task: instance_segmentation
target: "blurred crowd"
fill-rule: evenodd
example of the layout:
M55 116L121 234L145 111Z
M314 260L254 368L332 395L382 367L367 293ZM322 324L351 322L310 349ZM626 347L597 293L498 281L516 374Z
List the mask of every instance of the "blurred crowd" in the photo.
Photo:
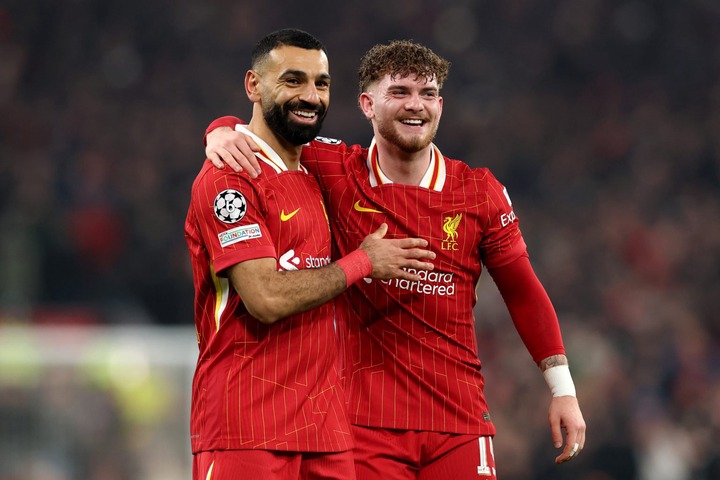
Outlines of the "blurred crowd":
M501 2L418 0L313 3L215 0L4 0L0 7L0 322L192 325L192 282L183 230L191 184L203 159L202 131L213 118L227 114L250 117L242 83L253 43L271 30L292 25L310 31L327 45L331 64L333 101L322 134L354 143L369 143L371 131L356 106L356 69L360 56L375 43L403 37L422 42L453 62L444 90L444 114L436 144L445 155L490 168L509 190L536 269L558 310L588 429L587 449L572 463L556 468L546 419L547 389L519 341L489 278L481 279L477 310L480 353L488 379L488 398L499 432L494 445L503 480L552 479L603 480L708 480L720 478L720 133L720 4L714 0L508 0Z

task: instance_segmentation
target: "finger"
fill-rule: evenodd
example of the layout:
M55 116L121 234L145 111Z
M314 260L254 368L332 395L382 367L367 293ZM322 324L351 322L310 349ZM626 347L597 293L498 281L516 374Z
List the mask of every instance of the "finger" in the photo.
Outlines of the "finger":
M406 280L413 282L420 282L422 279L420 275L411 273L401 268L396 268L394 274L391 278L395 278L399 279Z
M585 423L584 419L580 418L580 426L578 430L578 441L580 445L580 450L583 450L585 446L586 437L586 433L587 427Z
M242 144L238 147L237 145L233 144L231 149L228 150L233 157L252 178L256 178L261 172L259 164L254 152L250 146L246 144Z
M579 443L572 443L572 447L568 444L566 449L561 455L556 458L556 463L561 464L569 461L576 457L580 452L581 449Z
M423 262L416 260L411 260L402 263L397 269L396 275L400 278L406 279L414 281L419 281L423 280L423 276L418 272L423 271L431 271L435 268L434 264L427 262ZM410 273L407 269L412 270Z
M211 161L211 162L215 167L219 169L223 169L225 166L225 164L216 153L212 152L213 153L206 153L206 158Z
M568 445L564 448L562 453L555 459L556 463L561 464L559 463L564 463L570 460L572 457L570 452L572 447Z
M562 431L559 418L550 419L551 435L554 447L558 448L562 447L563 443L563 438Z
M578 442L574 443L572 448L570 452L570 456L572 457L576 456L579 452L580 450L580 446Z
M404 258L411 259L435 259L436 255L435 252L428 250L417 248L410 248L401 250L401 253Z
M380 227L370 235L374 238L381 239L386 235L388 228L387 224L384 223L380 225Z
M584 449L585 443L585 436L584 431L580 431L582 432L578 432L578 434L576 438L576 442L578 445L578 450L577 454L578 454Z
M250 171L254 170L259 176L262 172L257 158L255 155L256 152L261 152L262 148L249 136L244 136L246 141L242 144L247 150L243 150L246 159L249 165L246 165L246 170Z
M421 262L416 260L412 260L404 267L408 268L412 268L417 270L421 270L428 271L434 270L434 264L427 262Z
M579 422L576 418L571 417L565 422L566 438L566 443L572 447L576 445L578 446L576 450L579 452L584 447L585 425L581 418Z
M562 454L556 459L559 463L563 463L572 459L579 453L580 449L580 444L578 436L578 430L576 427L566 428L566 440L565 447Z
M219 155L226 164L236 172L242 172L243 168L241 164L236 160L234 155L230 151L226 149L219 149L218 152Z
M418 238L403 238L401 239L394 239L393 241L395 245L399 248L405 249L409 249L419 247L425 247L428 245L428 241L424 239Z
M250 137L247 137L247 145L255 152L259 152L261 151L261 147Z

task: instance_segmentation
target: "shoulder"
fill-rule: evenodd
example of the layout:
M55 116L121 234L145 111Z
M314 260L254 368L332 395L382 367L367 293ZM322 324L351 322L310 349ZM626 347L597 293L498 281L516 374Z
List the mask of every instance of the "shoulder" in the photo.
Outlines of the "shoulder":
M313 174L318 175L335 172L339 169L350 159L359 155L362 149L360 145L348 145L341 140L327 137L317 137L306 145L302 152L301 161Z
M259 179L255 180L251 179L245 172L236 172L228 168L220 169L214 167L210 161L206 160L202 168L195 179L192 186L192 197L207 197L211 195L215 195L227 190L235 190L244 191L261 189L263 183L267 181L269 177L275 176L272 169L266 169L261 165L264 174Z
M212 182L215 177L215 173L214 170L216 170L207 158L202 165L202 167L197 175L194 180L192 186L192 191L195 192L199 189L203 187L208 183Z
M362 150L361 145L349 145L340 139L319 136L306 145L312 149L335 154L345 155Z
M465 185L474 183L483 190L487 190L487 185L498 182L496 178L488 168L484 167L471 167L466 163L462 161L445 157L446 169L448 178L454 181Z

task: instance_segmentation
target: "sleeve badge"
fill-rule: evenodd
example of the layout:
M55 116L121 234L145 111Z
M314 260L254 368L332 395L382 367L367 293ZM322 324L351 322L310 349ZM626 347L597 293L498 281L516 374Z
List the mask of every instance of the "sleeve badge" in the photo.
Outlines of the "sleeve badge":
M247 210L247 205L246 200L242 193L233 189L226 189L218 194L214 201L214 211L217 218L221 221L228 224L233 224L238 222L244 217Z

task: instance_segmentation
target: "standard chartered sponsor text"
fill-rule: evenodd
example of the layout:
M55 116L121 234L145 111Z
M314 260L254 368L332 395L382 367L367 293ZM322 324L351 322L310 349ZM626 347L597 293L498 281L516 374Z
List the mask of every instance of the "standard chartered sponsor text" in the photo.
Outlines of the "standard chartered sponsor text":
M420 277L420 281L411 281L402 279L380 280L383 284L410 291L417 293L428 295L451 296L455 294L455 283L453 282L454 274L452 273L443 272L418 270L410 268L406 268L405 270Z
M308 256L305 261L306 268L319 268L327 265L331 263L331 257L318 257Z

